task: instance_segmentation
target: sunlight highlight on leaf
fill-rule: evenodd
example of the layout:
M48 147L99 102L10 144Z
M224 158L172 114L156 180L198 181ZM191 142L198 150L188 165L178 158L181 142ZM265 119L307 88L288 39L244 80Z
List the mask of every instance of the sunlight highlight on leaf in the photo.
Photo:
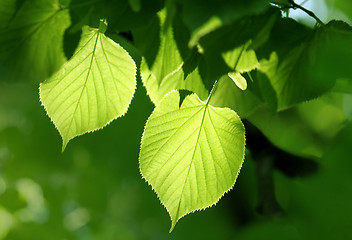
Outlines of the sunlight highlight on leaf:
M143 57L141 65L141 75L142 81L147 90L147 92L154 104L157 105L165 95L172 90L179 89L186 89L197 93L202 98L206 98L208 92L205 87L199 74L198 68L194 69L185 79L185 74L183 69L184 63L175 41L172 26L166 27L165 10L158 12L158 15L161 23L160 32L160 46L150 46L153 47L158 47L158 52L155 60L152 66L148 66L147 60Z
M217 203L224 193L230 190L233 186L243 162L245 138L243 124L235 112L227 108L215 108L200 100L196 94L187 95L179 107L180 97L179 91L171 91L155 109L147 121L141 143L140 159L140 172L156 192L160 200L167 210L171 218L172 224L170 231L172 231L177 221L185 215L191 212L209 207Z
M246 90L247 88L247 82L246 80L240 73L236 72L231 72L229 73L228 74L228 75L234 82L237 86L239 88L242 90Z
M61 134L63 141L63 151L69 140L79 135L102 128L116 118L123 115L127 110L133 96L136 85L136 70L135 63L126 51L120 46L103 34L104 29L95 29L84 26L80 43L73 56L58 72L45 82L40 85L40 99L50 117Z

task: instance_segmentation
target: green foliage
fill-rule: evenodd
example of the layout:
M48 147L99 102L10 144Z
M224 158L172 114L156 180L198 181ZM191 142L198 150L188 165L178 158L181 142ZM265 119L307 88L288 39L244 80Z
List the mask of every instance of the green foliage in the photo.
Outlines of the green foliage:
M64 0L1 0L0 5L0 82L3 86L19 81L23 84L41 82L39 89L40 100L50 118L60 133L63 141L62 151L73 137L103 128L115 119L124 115L133 99L138 80L144 87L155 108L146 123L142 138L139 156L140 172L155 191L171 217L171 231L183 215L215 205L223 195L233 187L244 159L245 131L241 119L255 126L265 136L255 147L248 145L248 157L256 159L258 179L264 174L270 181L272 166L265 166L262 161L272 161L267 149L261 152L265 140L281 151L297 156L320 158L336 135L352 117L351 93L352 89L352 26L340 20L331 20L325 24L312 12L290 0L240 0L236 1L194 0L143 1L139 0L104 1ZM288 13L292 9L299 9L318 22L312 29L292 18L282 16L282 12ZM20 123L11 120L12 113L0 107L0 131ZM325 0L331 6L335 6L351 17L350 4L337 1ZM145 100L139 110L149 116L150 111ZM0 217L9 218L8 211L0 206ZM0 89L0 99L11 98ZM278 205L274 196L265 197L258 199L272 199ZM253 139L249 130L249 145ZM123 137L116 135L112 142ZM0 146L0 159L4 155ZM121 122L115 120L117 129ZM0 238L7 236L7 230ZM109 130L100 133L108 134Z
M244 128L237 114L230 109L222 108L214 108L203 102L194 94L189 95L182 101L178 92L174 91L165 97L155 109L147 121L141 142L140 163L140 169L143 176L152 186L169 213L172 221L171 232L179 219L190 212L206 208L216 203L224 193L232 188L242 165L244 154Z
M150 67L148 65L148 58L143 58L140 70L141 70L141 77L149 95L154 104L158 104L160 102L164 95L174 89L186 89L195 92L203 99L207 96L207 91L204 87L197 68L186 76L183 67L185 63L178 49L176 41L174 37L172 26L166 26L166 15L164 10L158 14L160 22L160 31L160 41L153 41L146 47L150 49L158 49L156 56Z
M61 7L58 0L42 1L44 0L24 1L22 5L16 6L13 1L4 0L0 4L0 54L0 80L5 81L10 81L39 82L43 81L56 71L66 59L63 50L63 37L65 30L69 27L70 23L69 10Z
M246 16L261 13L269 6L269 1L265 0L241 0L233 2L222 0L222 2L210 0L205 3L201 0L188 1L186 0L176 0L183 8L182 17L185 23L191 32L191 37L189 43L190 47L195 46L202 37L211 32ZM197 12L193 10L197 8Z
M246 91L241 90L236 84L229 76L225 75L219 81L216 91L214 92L210 102L211 105L219 107L228 107L234 110L241 116L244 118L246 118L254 113L255 110L260 107L264 103L261 103L260 99L250 91L246 90Z
M228 76L234 81L238 88L240 88L242 90L246 90L247 86L247 84L246 80L240 73L236 72L231 72L227 74L229 75Z
M120 46L104 35L106 29L106 25L102 20L99 29L94 29L84 26L81 40L73 57L57 72L49 79L40 85L40 98L48 114L61 134L63 141L63 145L62 149L64 150L69 140L76 136L102 128L114 119L122 115L126 112L134 93L136 85L135 75L136 71L134 62L127 52Z
M351 55L345 54L340 50L341 44L336 43L344 39L346 45L351 44L350 32L345 31L347 27L342 23L332 22L324 26L319 27L315 31L303 26L291 19L285 18L276 23L273 29L272 37L265 46L263 52L273 49L268 60L263 59L260 64L260 71L264 73L268 79L268 81L262 79L264 75L259 75L257 80L262 82L268 88L272 88L275 95L269 97L270 91L262 91L262 94L267 96L263 98L275 98L275 101L267 101L272 110L281 110L303 101L313 99L321 95L331 89L334 85L336 78L341 77L347 77L352 76L350 72L344 73L351 70L344 64ZM331 59L336 59L340 64L329 67ZM286 48L289 43L290 48ZM278 35L282 37L279 40Z

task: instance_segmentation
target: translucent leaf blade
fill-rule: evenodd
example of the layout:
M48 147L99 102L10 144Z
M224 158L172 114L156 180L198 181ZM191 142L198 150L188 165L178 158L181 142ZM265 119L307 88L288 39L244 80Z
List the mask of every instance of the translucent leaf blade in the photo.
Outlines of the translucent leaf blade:
M177 45L174 35L172 26L166 26L166 14L165 9L157 13L160 21L160 47L155 40L147 47L151 49L157 48L158 50L154 61L151 66L146 57L143 57L141 64L141 78L143 83L152 102L157 105L165 95L172 90L179 89L186 89L197 93L201 98L205 98L209 94L202 81L201 77L197 68L186 76L183 69L184 63Z
M246 118L251 115L260 107L261 103L260 99L259 99L250 91L244 91L239 88L238 87L231 78L225 75L221 78L220 78L215 92L214 93L211 98L210 103L212 106L221 107L227 107L235 111L242 118Z
M63 141L63 150L70 139L82 134L102 128L114 119L124 114L127 110L133 96L136 85L136 69L134 61L124 49L96 29L84 27L80 43L74 55L61 69L45 82L40 85L40 98L49 116L61 134Z
M228 75L234 82L237 86L239 89L243 90L243 91L247 89L247 82L246 80L240 73L236 72L229 72Z
M207 208L218 202L222 195L233 187L243 161L245 140L244 133L244 128L239 118L235 112L226 108L215 108L203 102L195 94L187 95L179 108L180 96L177 91L171 91L155 109L147 121L141 143L140 160L140 170L144 178L150 183L168 212L172 222L171 231L181 217L191 212Z

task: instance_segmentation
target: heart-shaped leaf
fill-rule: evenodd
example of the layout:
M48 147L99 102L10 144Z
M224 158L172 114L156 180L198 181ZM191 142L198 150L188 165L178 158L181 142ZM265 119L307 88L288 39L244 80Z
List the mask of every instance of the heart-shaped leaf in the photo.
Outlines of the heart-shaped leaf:
M127 110L133 96L136 85L136 70L135 63L126 51L119 45L107 37L103 33L106 27L102 21L99 29L84 27L80 43L74 55L60 70L44 83L40 84L40 98L48 114L61 134L63 141L63 151L70 139L82 134L102 128L114 119L124 114Z
M155 109L147 121L141 143L140 160L140 169L143 176L152 186L171 217L172 222L171 231L179 219L190 212L207 208L218 202L222 195L233 187L243 161L245 140L243 123L235 112L227 108L215 108L200 100L196 94L187 95L182 101L178 91L171 91Z

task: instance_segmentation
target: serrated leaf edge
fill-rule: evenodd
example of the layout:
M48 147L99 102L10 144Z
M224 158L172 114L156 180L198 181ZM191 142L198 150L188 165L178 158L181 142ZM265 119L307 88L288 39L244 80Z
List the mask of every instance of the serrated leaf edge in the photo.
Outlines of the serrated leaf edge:
M245 156L245 151L246 147L245 145L246 141L245 132L244 133L244 145L243 149L242 160L234 182L229 189L225 190L223 194L213 203L212 204L205 207L199 208L181 215L178 219L171 223L171 226L169 232L170 233L172 232L176 224L180 219L189 214L199 211L201 211L216 205L224 195L233 189L244 162ZM165 205L161 200L159 195L155 188L152 185L144 176L142 173L141 168L140 160L141 148L147 123L160 104L167 97L174 92L180 92L177 90L171 90L169 93L165 94L161 101L159 103L154 109L148 118L144 127L140 145L139 163L139 170L140 174L147 184L151 186L152 189L155 193L162 206L165 208L169 215L172 222L171 214ZM227 109L235 113L239 119L241 119L240 118L237 113L233 110L227 107L221 108L222 109ZM206 105L206 102L200 99L196 93L192 94L196 95L199 100L200 101ZM218 107L214 107L208 104L208 107L216 108L220 108ZM244 129L244 126L242 122L241 122L242 125Z
M119 115L115 117L110 120L104 125L95 129L91 130L78 134L71 138L65 143L63 136L60 130L55 122L50 116L47 109L42 100L41 87L42 84L59 71L66 66L71 59L79 52L80 52L80 49L76 50L73 56L69 59L54 73L47 79L43 82L39 84L39 100L45 111L50 120L58 131L62 139L62 151L63 153L67 145L72 139L82 135L88 133L94 132L100 130L108 125L113 121L118 118L124 116L127 112L131 104L135 94L137 87L136 79L137 75L137 69L135 61L133 59L127 50L125 49L119 44L104 34L102 34L106 37L122 48L127 53L128 57L132 60L134 67L134 87L133 92L131 98L131 100L127 106L125 111ZM101 33L99 33L99 29L88 27L90 26L85 26L82 28L87 27L93 31L96 31L97 37L96 35L97 39Z

